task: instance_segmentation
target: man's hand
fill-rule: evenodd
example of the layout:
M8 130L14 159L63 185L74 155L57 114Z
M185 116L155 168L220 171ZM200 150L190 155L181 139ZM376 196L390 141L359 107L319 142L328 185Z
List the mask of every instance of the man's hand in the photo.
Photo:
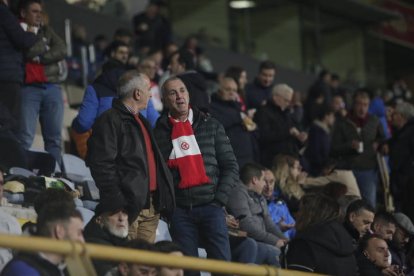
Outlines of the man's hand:
M226 215L226 222L227 226L234 229L238 229L239 228L239 224L238 220L237 220L231 215Z
M305 172L303 171L299 174L298 179L298 184L303 185L305 184L306 180L308 174Z
M295 137L296 137L300 134L299 130L295 127L292 127L292 129L291 127L289 131L290 135L291 135Z
M300 132L296 138L302 143L303 143L307 140L308 136L309 135L305 132Z
M352 149L356 150L357 152L358 150L360 141L358 140L352 140L352 144L351 145Z
M284 232L292 228L294 228L295 224L295 223L288 224L284 222L284 218L280 218L282 219L278 222L278 225L281 231Z
M288 241L284 239L279 239L276 243L276 247L280 248L286 245Z

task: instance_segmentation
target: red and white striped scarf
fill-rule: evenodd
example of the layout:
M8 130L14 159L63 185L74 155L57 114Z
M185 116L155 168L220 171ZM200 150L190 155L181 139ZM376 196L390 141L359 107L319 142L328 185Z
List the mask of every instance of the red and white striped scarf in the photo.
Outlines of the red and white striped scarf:
M193 116L193 112L191 108L189 110L189 115L187 120L183 122L176 120L169 115L169 119L173 127L171 136L173 147L172 151L169 157L168 164L169 168L177 168L179 171L181 179L178 188L183 189L199 186L210 182L205 170L204 162L192 128Z

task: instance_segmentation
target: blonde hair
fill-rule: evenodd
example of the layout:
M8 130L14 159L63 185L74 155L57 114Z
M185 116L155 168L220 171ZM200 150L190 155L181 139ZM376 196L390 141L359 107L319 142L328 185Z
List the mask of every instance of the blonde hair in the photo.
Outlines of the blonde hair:
M278 185L283 194L291 198L293 197L297 199L301 199L304 194L304 192L297 180L292 177L290 173L290 169L294 166L295 161L299 160L291 156L282 154L278 154L275 158L273 162L272 172L274 173L275 179L275 185Z

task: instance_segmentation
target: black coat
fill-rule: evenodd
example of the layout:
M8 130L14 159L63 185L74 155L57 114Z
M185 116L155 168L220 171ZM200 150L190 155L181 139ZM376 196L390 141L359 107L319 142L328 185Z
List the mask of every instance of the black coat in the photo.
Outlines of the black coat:
M357 275L357 266L354 254L354 249L352 245L352 239L340 223L336 221L332 221L323 224L312 226L302 232L298 232L296 236L289 244L286 258L287 262L287 268L297 270L312 272L331 275L346 276L350 276Z
M258 124L260 147L260 153L263 165L270 167L275 156L280 153L292 155L297 155L299 150L299 145L295 138L291 135L289 131L294 125L288 110L283 111L270 100L266 105L259 108L255 115L254 120Z
M240 103L233 101L224 101L219 98L217 94L213 94L211 98L210 111L211 115L219 121L224 126L226 133L229 138L240 168L241 168L247 163L255 161L254 152L254 138L251 132L247 131L243 123L241 116L241 108Z
M362 253L358 251L356 254L356 258L358 266L359 272L359 276L383 276L381 269L379 268L372 262Z
M404 204L411 208L403 208L407 210L412 209L412 199L414 190L410 184L414 178L414 118L413 120L408 121L403 128L395 132L389 142L390 148L389 159L391 171L391 187L396 204L404 200ZM414 212L412 211L407 213L413 220ZM405 204L406 201L409 204Z
M229 140L225 133L223 126L214 118L193 108L194 116L192 127L193 127L194 134L202 155L206 172L211 182L198 186L187 189L176 189L177 206L186 207L201 205L214 202L224 206L226 205L232 189L237 185L239 180L238 167L234 153ZM173 148L171 137L172 126L168 119L168 115L164 114L158 119L154 132L159 146L165 161L167 161ZM178 187L180 177L178 169L172 169L175 187Z
M103 245L119 247L125 247L128 241L128 238L120 238L113 235L106 229L102 228L99 224L96 223L96 216L89 221L84 230L85 241L89 243L93 243ZM104 275L110 270L118 264L117 262L113 262L104 260L93 260L93 264L98 275Z
M37 40L36 36L32 33L26 32L22 29L17 19L3 2L0 2L0 82L14 82L23 83L24 68L22 51L28 49L34 45Z
M312 176L319 176L322 172L322 170L326 163L329 157L330 150L331 144L331 138L330 134L329 129L318 121L315 121L312 125L309 130L308 138L308 142L305 154L306 159L309 164L309 171Z
M88 141L88 152L86 161L91 170L92 175L100 192L101 198L120 200L127 202L127 208L130 221L134 221L137 216L142 209L149 206L149 177L145 145L142 130L132 114L127 110L120 100L114 99L112 108L103 113L96 121L93 127L92 135ZM175 198L171 175L162 157L149 124L143 116L139 115L150 135L152 147L156 164L157 180L157 189L155 195L154 205L155 209L168 217L174 209L175 205Z

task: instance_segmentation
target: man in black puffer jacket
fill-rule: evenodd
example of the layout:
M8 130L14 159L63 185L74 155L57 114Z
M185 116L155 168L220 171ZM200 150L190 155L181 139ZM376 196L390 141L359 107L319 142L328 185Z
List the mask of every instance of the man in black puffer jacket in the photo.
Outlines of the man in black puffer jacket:
M189 93L183 82L178 77L172 77L164 83L162 90L164 102L169 110L169 114L165 114L158 120L155 130L155 136L163 156L173 174L177 203L177 207L172 217L171 226L173 240L183 248L185 255L198 256L199 237L205 238L206 250L210 258L225 260L231 260L227 229L222 206L226 205L232 188L238 183L238 166L229 140L225 133L223 126L215 119L189 106Z

